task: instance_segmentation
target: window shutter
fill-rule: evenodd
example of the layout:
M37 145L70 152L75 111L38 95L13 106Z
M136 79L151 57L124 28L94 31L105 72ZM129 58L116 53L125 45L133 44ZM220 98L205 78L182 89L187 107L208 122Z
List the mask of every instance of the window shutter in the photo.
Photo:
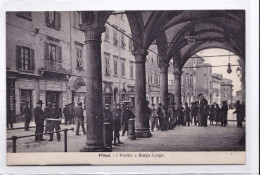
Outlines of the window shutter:
M49 12L45 12L45 21L47 26L49 26Z
M59 62L62 62L62 47L61 46L57 46L57 55L58 53L57 57Z
M49 44L46 42L44 42L44 58L47 60L51 59L49 57Z
M59 12L55 12L55 27L58 29L62 28L61 27L61 13Z
M17 69L21 69L22 68L21 61L21 46L16 46L16 63Z
M34 53L34 49L31 49L30 52L30 68L28 69L33 70L35 69Z

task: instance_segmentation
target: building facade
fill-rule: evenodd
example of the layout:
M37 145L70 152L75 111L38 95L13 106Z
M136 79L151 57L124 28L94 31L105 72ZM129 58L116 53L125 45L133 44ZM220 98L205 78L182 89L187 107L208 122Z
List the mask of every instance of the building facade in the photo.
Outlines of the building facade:
M232 97L233 87L232 80L224 78L223 78L221 82L221 101L225 101L229 104L233 103L232 102Z
M7 108L10 108L17 116L17 122L21 119L20 113L26 101L29 101L31 109L35 108L37 100L43 100L43 108L51 101L57 102L59 107L63 108L65 104L76 104L81 101L85 107L86 80L86 71L89 65L85 63L84 59L86 55L85 37L81 27L82 19L79 11L73 12L8 12L6 18L7 30L6 56L7 76ZM101 53L102 61L102 80L103 104L107 103L111 104L126 101L131 101L133 106L135 102L135 60L132 54L133 48L133 42L131 38L131 33L127 17L123 14L110 16L105 26L106 30L102 35ZM159 91L160 80L157 55L153 52L148 52L146 64L147 74L146 80L147 84L147 99L152 103L158 104L160 100L159 97ZM157 50L156 46L149 48Z
M221 86L222 76L221 74L213 73L212 76L212 97L213 95L212 102L214 103L221 104Z

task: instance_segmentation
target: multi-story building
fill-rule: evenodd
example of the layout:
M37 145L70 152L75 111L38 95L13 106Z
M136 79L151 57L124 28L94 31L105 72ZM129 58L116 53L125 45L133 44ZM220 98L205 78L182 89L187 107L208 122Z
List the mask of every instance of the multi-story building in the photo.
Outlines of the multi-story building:
M8 12L6 17L7 31L7 38L6 49L7 55L6 59L7 63L7 108L10 108L19 118L21 109L24 105L25 101L29 101L31 109L35 108L37 100L42 99L44 108L48 102L56 101L59 107L63 108L65 104L83 102L84 105L86 88L86 71L88 67L84 61L86 50L84 43L85 39L84 33L81 29L81 17L80 12ZM117 103L123 101L131 101L134 106L135 80L135 60L132 54L133 46L132 40L126 36L131 36L130 29L127 18L124 14L120 15L112 15L107 21L106 25L106 30L102 35L101 55L102 59L103 99L103 103ZM159 99L159 72L157 55L149 51L147 58L147 67L148 72L147 77L147 95L154 103L158 103ZM158 68L153 70L150 66Z
M212 97L213 95L212 102L214 103L221 104L221 88L222 74L213 73L212 76Z
M227 101L228 104L231 104L232 100L232 96L233 88L232 80L224 78L223 78L221 82L221 101Z

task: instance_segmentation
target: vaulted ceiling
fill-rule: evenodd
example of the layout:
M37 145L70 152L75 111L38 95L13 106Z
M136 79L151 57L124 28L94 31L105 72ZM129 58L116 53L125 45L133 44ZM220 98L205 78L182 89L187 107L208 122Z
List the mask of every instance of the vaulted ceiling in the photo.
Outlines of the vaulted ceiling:
M185 63L191 56L200 51L209 48L222 48L231 51L244 60L245 54L245 11L241 10L199 10L179 11L173 10L175 11L125 11L126 15L128 19L134 41L134 45L135 49L148 49L152 43L156 43L158 48L158 53L161 59L165 59L169 62L172 58L174 62L178 62L179 66L183 66ZM104 23L112 12L96 11L94 16L102 23ZM195 43L188 43L186 37L191 35L197 37L197 38ZM90 15L85 15L90 12L83 12L83 19Z

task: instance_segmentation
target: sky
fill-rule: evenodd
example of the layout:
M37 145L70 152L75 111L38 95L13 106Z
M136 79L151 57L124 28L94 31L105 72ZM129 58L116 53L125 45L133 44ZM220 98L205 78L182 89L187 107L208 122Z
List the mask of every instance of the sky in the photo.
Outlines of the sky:
M205 63L209 63L213 66L222 65L228 65L229 59L229 51L222 49L207 49L197 53L198 56L200 56L204 57L205 61ZM236 94L236 91L241 90L241 82L239 77L238 77L236 72L237 66L233 66L231 67L232 71L231 75L227 73L227 66L223 67L212 67L212 73L217 73L222 74L224 78L227 78L232 80L233 82L233 96L237 95ZM236 65L240 64L238 62L239 57L237 56L230 56L230 61L231 65ZM206 58L203 56L211 56L214 55L228 55L224 57L212 57ZM234 55L234 53L230 52L230 55Z

